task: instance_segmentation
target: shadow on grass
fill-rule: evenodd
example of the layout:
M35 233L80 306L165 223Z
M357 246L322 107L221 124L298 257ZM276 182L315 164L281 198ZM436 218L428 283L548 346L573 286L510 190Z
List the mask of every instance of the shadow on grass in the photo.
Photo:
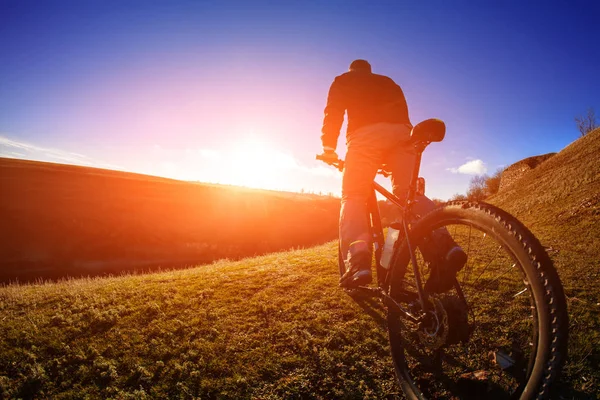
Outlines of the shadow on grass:
M578 400L596 400L598 399L597 395L592 395L575 389L571 382L564 381L564 379L557 383L552 393L553 398L561 399Z
M386 310L379 298L368 292L358 289L348 290L347 293L354 301L368 315L382 328L387 329Z

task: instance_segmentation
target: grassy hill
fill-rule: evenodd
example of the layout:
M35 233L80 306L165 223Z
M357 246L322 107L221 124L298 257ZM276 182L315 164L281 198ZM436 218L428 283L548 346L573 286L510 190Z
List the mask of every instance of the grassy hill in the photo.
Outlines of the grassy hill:
M575 387L581 388L585 391L600 396L600 128L572 143L560 152L526 173L520 180L501 191L488 201L510 212L527 225L547 248L564 285L569 309L570 321L570 360L566 366L566 374Z
M137 174L84 167L0 158L0 218L3 222L0 226L0 280L96 274L162 266L189 266L225 258L235 259L289 248L323 243L336 237L340 199L326 197L243 188L231 186L192 183Z
M337 243L333 242L311 248L234 261L220 261L197 268L141 275L66 280L56 283L0 287L0 398L105 398L324 399L401 399L390 359L382 306L366 299L352 298L337 288ZM570 356L563 381L556 394L557 399L591 399L600 397L600 361L599 236L600 130L582 138L526 174L520 182L490 200L522 219L547 247L566 289L570 316Z
M270 399L291 398L396 398L399 393L393 374L383 322L383 310L378 303L356 303L337 287L337 245L333 242L315 248L275 254L233 262L220 262L199 268L125 277L79 279L50 284L0 287L0 398L133 398L212 398L229 399L252 398Z

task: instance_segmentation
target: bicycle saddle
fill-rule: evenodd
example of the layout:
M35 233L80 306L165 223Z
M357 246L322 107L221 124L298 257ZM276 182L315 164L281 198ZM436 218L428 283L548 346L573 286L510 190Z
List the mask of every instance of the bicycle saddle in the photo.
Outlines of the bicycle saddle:
M442 120L436 119L428 119L419 123L411 129L410 140L413 142L441 142L444 138L446 129L445 124Z

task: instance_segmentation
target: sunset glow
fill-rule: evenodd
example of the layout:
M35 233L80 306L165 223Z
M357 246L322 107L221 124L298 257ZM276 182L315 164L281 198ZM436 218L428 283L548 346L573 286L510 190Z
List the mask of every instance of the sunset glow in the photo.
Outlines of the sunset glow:
M273 147L260 136L251 135L236 143L220 157L215 173L215 180L225 183L260 188L280 188L285 186L286 172L297 167L296 161L289 155Z
M128 2L45 2L35 7L19 1L0 4L2 20L0 78L0 156L95 166L187 180L306 192L340 193L341 174L314 159L321 150L320 136L328 90L334 78L345 71L353 58L369 59L374 72L391 77L405 92L412 124L433 117L445 120L448 131L444 142L430 146L424 154L422 168L430 196L444 199L465 191L473 174L485 173L532 155L557 151L578 137L572 118L590 107L598 110L596 54L577 47L587 43L595 11L568 5L541 8L519 3L456 5L442 2L433 7L415 2L296 2L193 2L132 5ZM338 141L338 155L345 156L344 129Z

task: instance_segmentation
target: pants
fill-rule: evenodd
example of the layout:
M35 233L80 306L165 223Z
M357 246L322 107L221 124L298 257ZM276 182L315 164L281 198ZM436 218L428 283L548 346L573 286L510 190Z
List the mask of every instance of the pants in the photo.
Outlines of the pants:
M372 243L367 210L367 201L373 190L373 181L379 168L385 163L391 174L392 188L395 195L404 201L410 182L412 170L416 157L415 151L409 140L412 126L408 124L379 123L361 128L348 135L347 152L343 174L341 207L340 216L340 243L342 255L346 259L348 267L354 267L359 260L364 263L366 258L371 261L371 257L364 257L365 252L371 255ZM423 215L435 208L435 204L425 196L417 196L413 207L417 214ZM359 268L370 268L370 261L368 265L358 265Z

